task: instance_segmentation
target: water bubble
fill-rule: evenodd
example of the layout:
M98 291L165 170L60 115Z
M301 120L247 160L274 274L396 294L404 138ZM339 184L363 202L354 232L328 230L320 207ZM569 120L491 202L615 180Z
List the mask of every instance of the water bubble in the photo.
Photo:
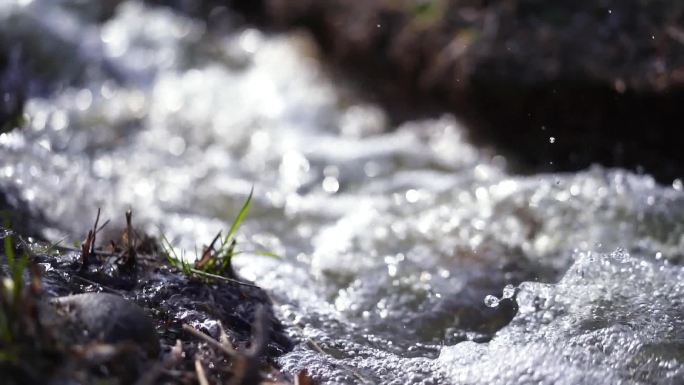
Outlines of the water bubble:
M241 49L250 54L254 54L262 43L263 35L257 30L251 28L244 31L241 35L239 39L239 45Z
M572 185L570 188L570 194L573 196L577 196L579 195L581 191L579 186L577 185Z
M502 298L509 299L513 297L515 293L515 288L513 285L509 284L503 288L502 297Z
M406 201L410 203L415 203L419 200L420 196L420 192L414 189L409 189L405 194Z
M104 178L108 178L111 176L113 169L113 165L110 157L104 156L95 160L92 165L93 171L98 177Z
M498 306L500 301L498 298L492 295L487 295L484 300L484 302L487 307L494 308Z
M553 144L554 142L555 144L556 138L552 136L550 137L549 138L549 143Z
M53 113L51 120L51 125L54 130L59 131L65 129L69 124L69 118L66 112L62 110L58 110Z
M91 106L93 99L92 92L88 89L81 89L76 95L75 99L75 103L77 108L82 111L87 110Z
M684 184L681 179L678 178L673 180L672 185L673 189L677 191L682 191L684 188Z
M612 258L618 262L625 262L630 256L629 252L628 252L621 248L617 248L611 255Z
M175 137L170 138L168 142L168 150L172 155L179 156L183 154L186 148L186 144L185 140L181 137L177 136L173 136Z
M115 96L116 91L114 82L110 80L108 80L104 82L100 88L100 93L104 99L109 99Z
M367 177L372 178L379 175L381 171L381 167L378 163L373 161L369 161L364 165L363 170Z
M329 177L331 176L324 178L323 182L322 183L323 190L328 193L336 193L339 189L339 181L334 177Z

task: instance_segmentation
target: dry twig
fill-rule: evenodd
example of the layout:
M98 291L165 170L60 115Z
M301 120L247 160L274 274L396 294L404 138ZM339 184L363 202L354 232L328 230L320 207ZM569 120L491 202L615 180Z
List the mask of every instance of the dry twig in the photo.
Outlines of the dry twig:
M182 328L189 333L195 337L201 340L218 349L225 354L230 358L236 357L240 354L231 347L223 344L211 337L197 330L191 326L187 324L183 324Z
M253 338L250 348L244 353L237 351L227 343L227 338L224 331L220 338L225 342L220 342L188 325L184 324L183 329L195 337L207 343L211 346L219 350L231 359L233 376L229 384L233 385L246 384L258 384L261 380L261 375L260 371L261 365L261 359L269 338L268 332L270 327L270 321L265 312L264 307L259 307L256 311L253 327Z
M207 378L201 363L199 359L197 357L194 362L196 372L199 384L202 385L209 385L209 382Z
M136 381L135 385L150 385L154 384L158 377L162 374L164 370L168 370L177 365L182 359L182 345L180 340L176 340L176 343L164 361L155 363L155 365Z

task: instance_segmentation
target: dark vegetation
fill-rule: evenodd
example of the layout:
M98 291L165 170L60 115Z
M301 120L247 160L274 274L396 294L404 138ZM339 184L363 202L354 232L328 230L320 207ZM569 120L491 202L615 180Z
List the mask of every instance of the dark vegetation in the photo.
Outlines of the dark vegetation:
M679 133L684 113L684 3L661 0L604 0L593 2L526 0L423 0L314 1L310 0L235 0L230 3L261 25L284 28L304 27L311 31L335 66L358 80L363 91L389 109L391 117L397 121L448 111L465 120L474 140L510 157L516 171L527 172L582 169L593 163L624 167L653 174L665 184L684 174L684 156L679 147Z
M275 368L273 358L290 349L291 344L271 309L271 301L261 289L238 278L231 268L207 270L206 264L220 265L229 250L235 252L234 234L248 207L248 200L228 233L229 246L220 254L210 246L205 249L204 256L185 271L169 264L174 259L164 254L154 238L140 234L132 225L132 212L126 212L126 224L118 240L108 240L99 247L95 247L100 232L109 222L100 223L99 212L93 227L80 245L66 246L61 241L50 245L17 235L7 224L0 229L4 250L0 264L0 376L5 384L101 383L106 384L210 383L233 384L290 383L289 379ZM309 380L303 373L299 382Z
M20 54L18 50L8 51L0 49L0 134L7 131L21 124L22 111L25 100L25 91L22 86L21 72L19 68Z
M684 154L679 148L679 131L684 113L684 26L684 3L664 0L604 0L586 3L564 0L551 3L543 0L420 0L317 1L309 0L147 0L153 4L170 6L204 19L214 26L224 24L231 28L248 22L272 30L304 27L312 32L332 66L342 77L355 79L361 93L385 106L394 122L452 111L465 122L474 141L508 157L513 172L581 170L594 163L648 172L665 184L684 175ZM0 35L0 128L5 131L21 122L21 105L27 93L45 93L56 86L49 79L70 83L78 82L79 73L52 74L63 66L53 65L43 51L55 51L54 47L16 47ZM95 12L102 21L111 16L119 0L110 0L96 6L81 6L83 12ZM64 60L78 60L78 54L63 50Z

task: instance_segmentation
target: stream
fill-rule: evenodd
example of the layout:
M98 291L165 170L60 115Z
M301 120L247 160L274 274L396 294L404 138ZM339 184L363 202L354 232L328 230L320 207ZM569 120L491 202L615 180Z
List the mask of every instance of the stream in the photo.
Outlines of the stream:
M97 5L74 6L75 0L20 0L0 2L0 36L21 46L21 56L36 60L30 66L43 77L28 85L27 124L0 136L0 191L44 217L44 236L52 241L87 233L100 206L103 218L121 221L125 210L132 207L137 221L150 235L164 234L192 257L195 249L209 243L218 230L226 230L253 187L255 196L237 240L246 250L267 249L281 256L277 259L248 252L235 258L238 274L264 288L276 304L276 312L297 346L277 361L287 374L304 369L323 384L682 384L684 372L684 190L681 179L663 187L650 176L596 166L580 172L519 176L507 171L505 159L471 145L457 117L445 115L392 127L384 110L355 96L327 75L310 38L300 33L269 34L234 23L228 11L219 27L164 7L122 1L111 18L101 22ZM562 137L548 139L550 150Z

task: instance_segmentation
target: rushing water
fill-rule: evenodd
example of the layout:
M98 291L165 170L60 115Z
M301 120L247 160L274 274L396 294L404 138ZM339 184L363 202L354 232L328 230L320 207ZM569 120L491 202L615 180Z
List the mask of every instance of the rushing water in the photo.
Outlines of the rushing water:
M0 188L39 212L53 225L44 234L54 239L87 231L99 206L108 218L120 218L127 207L134 208L137 222L153 233L162 232L190 251L226 226L254 185L255 200L241 234L243 244L261 245L283 256L280 260L248 254L237 259L240 274L269 290L280 314L298 346L279 360L287 373L304 368L323 383L612 384L681 384L684 375L684 196L680 180L667 187L657 185L651 177L597 167L577 173L516 176L505 172L505 160L471 146L456 118L444 116L389 128L384 111L340 91L319 66L309 40L299 35L266 36L261 31L231 26L228 16L220 29L168 9L125 1L108 21L99 21L98 7L70 0L0 2L0 36L22 46L22 57L34 59L31 69L44 77L30 88L26 126L0 137Z

